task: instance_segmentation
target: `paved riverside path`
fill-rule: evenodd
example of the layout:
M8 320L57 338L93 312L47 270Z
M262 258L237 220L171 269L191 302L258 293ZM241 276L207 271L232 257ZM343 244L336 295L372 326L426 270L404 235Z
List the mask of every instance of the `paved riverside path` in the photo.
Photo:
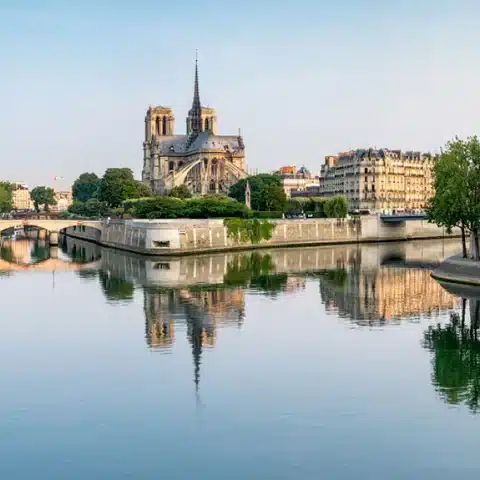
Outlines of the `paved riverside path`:
M456 255L446 259L438 268L433 271L432 276L437 279L449 282L465 284L469 285L480 286L480 261L463 258L462 255Z

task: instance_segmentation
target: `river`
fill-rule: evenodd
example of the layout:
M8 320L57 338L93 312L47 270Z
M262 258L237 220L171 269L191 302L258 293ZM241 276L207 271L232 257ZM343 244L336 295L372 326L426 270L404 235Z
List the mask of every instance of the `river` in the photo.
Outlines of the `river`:
M450 292L430 277L430 268L461 249L458 241L426 241L369 245L278 249L164 259L129 255L63 237L58 248L35 240L6 240L2 243L0 266L1 309L0 324L0 479L204 479L424 479L479 478L480 462L477 450L480 397L480 344L472 324L479 315L459 292Z

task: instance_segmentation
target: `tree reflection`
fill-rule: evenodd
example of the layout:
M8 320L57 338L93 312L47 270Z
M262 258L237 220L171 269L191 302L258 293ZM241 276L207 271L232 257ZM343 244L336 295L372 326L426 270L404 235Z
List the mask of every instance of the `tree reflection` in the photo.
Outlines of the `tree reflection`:
M464 298L462 305L462 314L454 313L450 315L450 322L446 325L430 326L424 334L423 346L432 352L432 380L442 399L451 405L466 404L472 412L477 413L480 408L480 342L478 338L478 331L480 324L480 300L470 300L470 321L468 326L465 321L466 302Z
M250 287L264 293L274 296L279 292L284 291L286 288L288 278L288 274L275 274L275 266L270 254L261 254L256 252L249 255L237 255L227 264L227 271L224 277L224 284L229 287L238 286Z
M110 301L132 301L134 296L134 284L130 282L125 279L114 276L104 271L99 271L99 279L101 286L106 298Z
M45 243L41 243L37 241L34 241L30 253L30 259L31 263L37 263L46 260L50 257L50 248L48 244L48 247Z

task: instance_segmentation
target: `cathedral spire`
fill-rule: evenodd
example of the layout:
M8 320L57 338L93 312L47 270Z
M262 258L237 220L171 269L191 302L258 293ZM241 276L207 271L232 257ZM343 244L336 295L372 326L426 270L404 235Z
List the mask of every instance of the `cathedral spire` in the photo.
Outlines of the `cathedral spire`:
M202 129L201 120L201 105L199 91L198 66L198 53L196 54L195 69L194 96L190 115L191 119L191 133L193 137L201 133Z

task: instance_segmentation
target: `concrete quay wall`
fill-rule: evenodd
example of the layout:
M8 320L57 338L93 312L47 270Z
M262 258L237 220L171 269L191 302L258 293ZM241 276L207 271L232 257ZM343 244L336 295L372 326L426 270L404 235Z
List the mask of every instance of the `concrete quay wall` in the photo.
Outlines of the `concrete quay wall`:
M227 251L260 248L313 245L396 241L442 238L460 236L460 231L454 231L450 236L441 228L422 220L407 220L396 223L384 223L379 216L368 216L353 220L321 219L287 220L271 220L275 227L272 233L272 238L253 245L230 236L221 219L194 220L188 219L162 220L106 220L102 225L101 229L70 227L66 229L67 236L95 242L105 246L148 255L177 255L218 251Z

